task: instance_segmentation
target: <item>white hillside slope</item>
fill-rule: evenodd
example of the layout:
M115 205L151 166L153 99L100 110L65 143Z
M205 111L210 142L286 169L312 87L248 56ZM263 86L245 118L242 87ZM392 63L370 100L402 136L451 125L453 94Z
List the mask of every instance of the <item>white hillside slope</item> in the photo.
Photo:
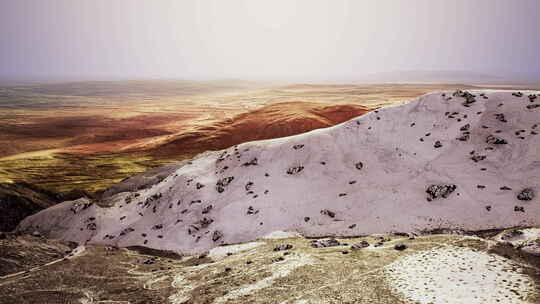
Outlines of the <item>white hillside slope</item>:
M404 105L384 108L336 126L286 138L245 143L223 151L207 153L170 173L167 177L149 188L112 194L106 201L113 207L103 208L84 199L66 202L43 211L24 220L17 229L29 232L37 230L49 237L79 242L102 243L124 246L140 245L189 253L201 252L216 246L253 240L278 230L295 231L308 236L349 236L374 233L405 232L443 228L470 230L540 225L540 134L540 98L534 98L538 92L523 92L523 96L512 92L492 91L474 91L475 97L462 93L432 93ZM449 185L445 190L454 191L429 200L426 191L430 185Z

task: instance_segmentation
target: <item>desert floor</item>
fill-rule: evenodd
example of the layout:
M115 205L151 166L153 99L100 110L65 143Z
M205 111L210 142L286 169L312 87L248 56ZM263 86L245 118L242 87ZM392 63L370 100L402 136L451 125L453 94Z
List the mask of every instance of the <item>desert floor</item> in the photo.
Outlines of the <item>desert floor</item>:
M144 248L116 248L97 245L76 246L37 237L8 235L6 240L0 241L4 261L0 270L0 303L40 303L45 296L48 303L379 303L538 303L540 297L537 287L540 282L538 274L538 257L521 255L517 249L496 242L490 237L450 235L428 235L411 239L403 236L381 235L337 240L340 244L334 247L316 248L311 247L312 240L296 236L284 238L263 238L251 243L219 247L204 255L183 257L173 253ZM362 241L368 242L371 246L353 250L350 246ZM398 242L408 247L402 252L393 248ZM284 250L275 251L281 245L290 245ZM109 263L100 263L105 258Z

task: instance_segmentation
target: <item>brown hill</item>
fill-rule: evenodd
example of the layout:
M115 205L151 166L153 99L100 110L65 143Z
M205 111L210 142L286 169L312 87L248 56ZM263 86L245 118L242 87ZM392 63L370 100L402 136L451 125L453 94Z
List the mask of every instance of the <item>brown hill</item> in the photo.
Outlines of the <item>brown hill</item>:
M197 153L209 150L220 150L244 142L276 138L294 135L325 127L330 127L366 113L373 109L364 106L347 104L341 105L333 105L311 102L284 102L264 106L255 110L237 115L232 118L207 126L199 126L190 131L180 132L153 142L131 146L129 150L148 150L157 155L175 155L181 153Z

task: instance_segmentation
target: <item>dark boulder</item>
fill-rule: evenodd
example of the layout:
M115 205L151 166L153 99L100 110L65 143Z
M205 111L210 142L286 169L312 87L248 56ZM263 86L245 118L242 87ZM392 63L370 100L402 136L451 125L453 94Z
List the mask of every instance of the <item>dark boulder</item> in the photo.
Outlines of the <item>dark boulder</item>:
M365 248L370 246L370 244L366 241L362 241L357 243L356 243L351 246L351 249L360 249Z
M216 230L215 230L212 236L212 241L216 242L216 241L220 240L223 236L223 235L220 231Z
M303 166L295 166L297 167L293 167L286 170L287 174L291 175L296 174L301 172L304 168Z
M470 124L467 124L463 126L460 128L460 131L468 131L470 128Z
M222 193L225 189L225 187L231 183L234 179L234 177L230 176L232 177L226 177L219 180L218 181L216 184L216 189L218 193Z
M408 247L404 244L402 243L398 243L394 245L394 249L400 251L402 251L406 249Z
M533 200L535 196L534 191L530 188L525 188L517 195L517 199L520 200L525 201L529 201Z
M508 144L508 143L505 139L492 135L488 135L486 139L486 143L491 144Z
M342 245L337 240L333 239L330 239L326 240L313 240L310 245L314 248L321 248L338 246Z
M485 155L475 155L471 157L471 160L475 161L473 162L478 162L483 160L487 158L486 157Z
M430 201L434 199L441 198L447 198L457 187L456 185L450 184L441 184L437 185L431 185L427 188L426 192L429 196L428 195L428 200Z
M335 213L334 212L327 209L324 209L323 211L322 209L320 213L327 216L331 218L334 218L335 217Z
M463 135L457 138L456 139L460 141L468 141L470 139L470 135L468 134L463 134Z
M277 246L272 250L275 251L280 251L289 250L293 248L293 245L289 244L283 244L278 246Z

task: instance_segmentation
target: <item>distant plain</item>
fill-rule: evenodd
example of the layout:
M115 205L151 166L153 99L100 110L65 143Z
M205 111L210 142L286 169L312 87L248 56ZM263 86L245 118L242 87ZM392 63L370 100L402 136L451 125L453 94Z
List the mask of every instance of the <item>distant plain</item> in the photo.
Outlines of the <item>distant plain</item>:
M403 103L429 92L443 90L487 88L505 88L505 86L449 84L292 84L237 81L197 81L136 80L132 81L107 81L0 85L0 182L28 182L54 191L65 192L73 190L100 191L128 177L160 165L189 158L204 151L223 149L241 142L287 136L340 123L378 107ZM538 88L539 86L512 85L507 88Z

